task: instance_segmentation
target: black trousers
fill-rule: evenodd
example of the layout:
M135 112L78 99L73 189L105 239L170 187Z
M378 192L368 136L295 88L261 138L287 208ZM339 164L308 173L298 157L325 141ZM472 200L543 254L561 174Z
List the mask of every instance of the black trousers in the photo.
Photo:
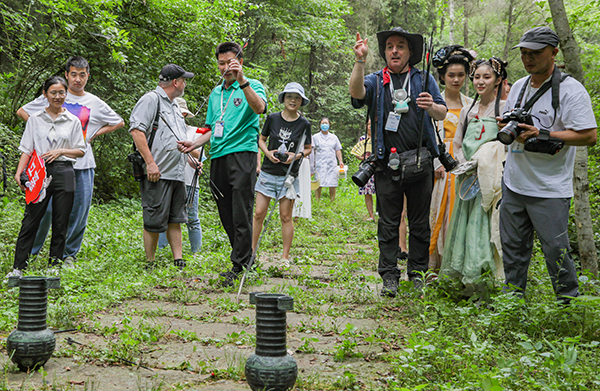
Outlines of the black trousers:
M47 176L52 176L52 181L47 189L45 198L37 203L30 203L26 207L15 249L14 268L21 270L26 268L29 255L32 249L37 231L49 203L52 199L52 234L49 257L60 261L63 257L69 218L73 204L75 187L75 175L72 164L68 162L54 162L46 165Z
M407 212L409 232L409 254L407 264L407 273L411 280L419 276L419 272L426 272L428 268L430 237L430 231L429 220L431 197L433 186L433 171L418 182L403 184L393 180L391 174L388 170L375 172L375 184L379 215L378 227L379 259L378 272L382 278L400 278L401 272L397 266L397 261L399 241L399 227L403 209L404 195L407 199Z
M241 271L243 267L248 265L252 254L252 232L254 193L256 181L257 156L256 152L236 152L211 160L211 179L219 190L213 189L221 221L229 239L232 249L230 258L235 272Z

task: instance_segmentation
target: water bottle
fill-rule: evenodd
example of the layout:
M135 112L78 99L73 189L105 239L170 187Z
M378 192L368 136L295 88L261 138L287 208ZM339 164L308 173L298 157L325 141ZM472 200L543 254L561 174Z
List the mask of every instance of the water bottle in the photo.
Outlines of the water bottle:
M395 147L392 147L390 151L388 166L393 170L398 170L400 164L400 160L399 155Z

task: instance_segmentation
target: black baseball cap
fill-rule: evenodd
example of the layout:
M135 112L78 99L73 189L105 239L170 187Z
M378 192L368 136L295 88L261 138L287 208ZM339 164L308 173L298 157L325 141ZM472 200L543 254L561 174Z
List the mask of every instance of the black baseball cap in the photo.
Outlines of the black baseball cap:
M522 47L523 48L534 50L539 50L544 48L549 45L555 47L557 47L559 43L559 38L557 34L551 29L547 27L538 27L531 29L524 33L520 40L520 43L512 48L513 49Z
M182 77L187 78L193 78L194 74L190 72L186 72L181 66L174 64L168 64L163 67L159 75L159 81L167 81L175 79Z

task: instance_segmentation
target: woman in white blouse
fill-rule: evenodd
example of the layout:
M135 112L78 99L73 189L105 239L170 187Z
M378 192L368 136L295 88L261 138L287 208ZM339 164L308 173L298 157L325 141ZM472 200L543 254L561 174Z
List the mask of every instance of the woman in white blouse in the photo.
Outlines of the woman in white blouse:
M20 276L27 263L39 224L51 198L53 203L52 234L50 249L50 266L58 266L62 260L68 221L73 202L75 187L75 175L73 169L75 158L84 156L86 147L80 120L62 107L67 93L67 83L62 77L54 76L45 81L43 88L43 94L49 102L49 106L31 116L27 122L20 144L19 149L22 153L15 176L16 182L24 192L26 188L21 178L28 165L34 151L44 160L47 178L51 179L44 196L27 204L16 246L13 270L9 275Z

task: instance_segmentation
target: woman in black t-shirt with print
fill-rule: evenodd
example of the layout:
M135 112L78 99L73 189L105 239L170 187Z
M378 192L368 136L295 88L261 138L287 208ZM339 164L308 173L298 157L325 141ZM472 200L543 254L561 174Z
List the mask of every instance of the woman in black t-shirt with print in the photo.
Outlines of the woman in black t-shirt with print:
M303 157L310 153L312 141L309 121L297 112L300 107L306 105L309 101L305 96L303 87L298 83L293 82L287 84L284 91L280 93L278 98L279 102L284 104L284 111L268 115L264 125L258 143L265 156L256 185L256 204L253 225L253 247L255 251L271 198L279 199L280 217L282 225L283 247L283 253L280 264L285 267L290 267L289 254L293 238L294 230L292 216L294 201L299 190L298 170ZM290 173L290 178L286 181L289 164L293 164ZM304 134L305 139L297 154L298 146Z

